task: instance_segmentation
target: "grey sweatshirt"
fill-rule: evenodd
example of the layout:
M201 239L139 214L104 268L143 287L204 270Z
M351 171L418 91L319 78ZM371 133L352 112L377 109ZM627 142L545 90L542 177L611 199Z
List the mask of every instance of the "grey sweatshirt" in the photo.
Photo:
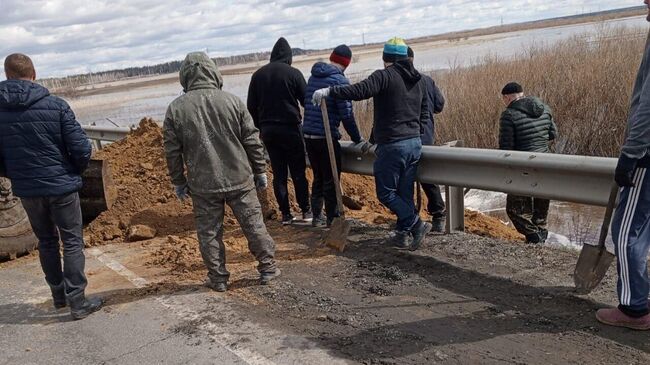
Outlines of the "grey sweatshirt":
M637 75L632 95L631 104L628 120L626 139L622 147L621 152L628 157L635 159L641 159L646 156L650 147L650 46L650 42L646 42L645 49L640 68Z

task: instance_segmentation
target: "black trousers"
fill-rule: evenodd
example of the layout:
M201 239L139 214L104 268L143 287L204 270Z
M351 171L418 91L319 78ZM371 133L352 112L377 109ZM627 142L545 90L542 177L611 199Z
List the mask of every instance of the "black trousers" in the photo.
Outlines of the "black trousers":
M439 218L445 216L445 203L442 197L440 189L438 185L432 184L421 184L423 190L427 198L427 210L430 215L434 218Z
M274 177L273 182L274 193L280 209L283 215L291 214L288 190L287 186L289 173L291 174L291 178L294 186L296 199L299 206L303 213L310 211L308 182L305 175L306 166L305 149L301 131L299 126L285 125L277 126L262 126L262 140L266 148L270 158Z
M322 215L323 203L325 207L325 211L328 221L332 220L336 217L340 216L339 208L337 204L336 194L327 145L326 139L312 139L306 138L305 141L307 152L313 172L314 178L312 184L312 190L311 203L314 217ZM338 173L339 177L341 173L341 149L339 141L333 141Z
M79 196L77 192L66 195L53 197L21 198L22 202L34 232L39 242L38 248L40 261L47 283L51 286L57 286L64 282L66 295L73 296L84 292L87 282L84 272L85 265L84 246L82 230L82 216ZM63 266L61 260L59 239L63 244Z

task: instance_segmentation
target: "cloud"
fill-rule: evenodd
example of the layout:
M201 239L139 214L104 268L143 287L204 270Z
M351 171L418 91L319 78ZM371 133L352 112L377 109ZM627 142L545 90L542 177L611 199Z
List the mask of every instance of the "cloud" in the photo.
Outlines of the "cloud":
M365 38L366 42L379 42L395 35L407 38L499 24L502 20L509 23L643 4L638 0L561 0L550 2L546 0L509 0L484 2L463 0L364 0L350 1L284 0L271 2L258 0L226 1L197 0L1 0L0 35L0 58L14 52L23 52L32 56L42 77L135 66L180 59L189 51L208 49L211 56L222 56L270 49L278 37L285 36L294 47L327 48L341 43L358 44Z

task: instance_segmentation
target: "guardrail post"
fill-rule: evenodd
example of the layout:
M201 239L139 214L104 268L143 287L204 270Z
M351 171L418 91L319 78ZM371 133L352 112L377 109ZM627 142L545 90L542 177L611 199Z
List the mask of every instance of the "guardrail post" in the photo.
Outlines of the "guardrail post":
M445 186L446 206L446 222L445 233L449 234L455 232L464 232L465 228L464 213L465 208L464 199L465 192L463 187L451 186ZM445 144L449 147L463 147L463 140L459 140Z

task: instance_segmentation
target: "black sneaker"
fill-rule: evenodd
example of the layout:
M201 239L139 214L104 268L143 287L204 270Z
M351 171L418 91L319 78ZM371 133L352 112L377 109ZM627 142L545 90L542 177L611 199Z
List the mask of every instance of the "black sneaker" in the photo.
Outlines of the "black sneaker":
M286 214L288 215L283 214L281 223L283 224L281 225L288 225L292 224L295 219L291 214Z
M327 222L326 218L321 215L319 216L314 217L311 223L312 227L319 228L323 228L327 226Z
M443 216L439 217L433 217L431 222L432 226L432 232L440 233L444 233L445 231L445 218L446 217Z
M385 241L387 245L400 249L406 249L410 247L410 237L408 232L403 231L399 231L395 230L397 231L392 232L389 237Z
M432 226L430 223L419 220L415 227L412 229L411 234L413 236L413 240L409 248L412 251L419 249L426 235L432 230Z
M312 222L313 220L313 214L311 210L302 213L302 221L308 223Z
M275 279L281 275L281 273L280 269L277 269L273 272L268 273L270 272L261 273L260 278L260 285L268 285L271 281Z

